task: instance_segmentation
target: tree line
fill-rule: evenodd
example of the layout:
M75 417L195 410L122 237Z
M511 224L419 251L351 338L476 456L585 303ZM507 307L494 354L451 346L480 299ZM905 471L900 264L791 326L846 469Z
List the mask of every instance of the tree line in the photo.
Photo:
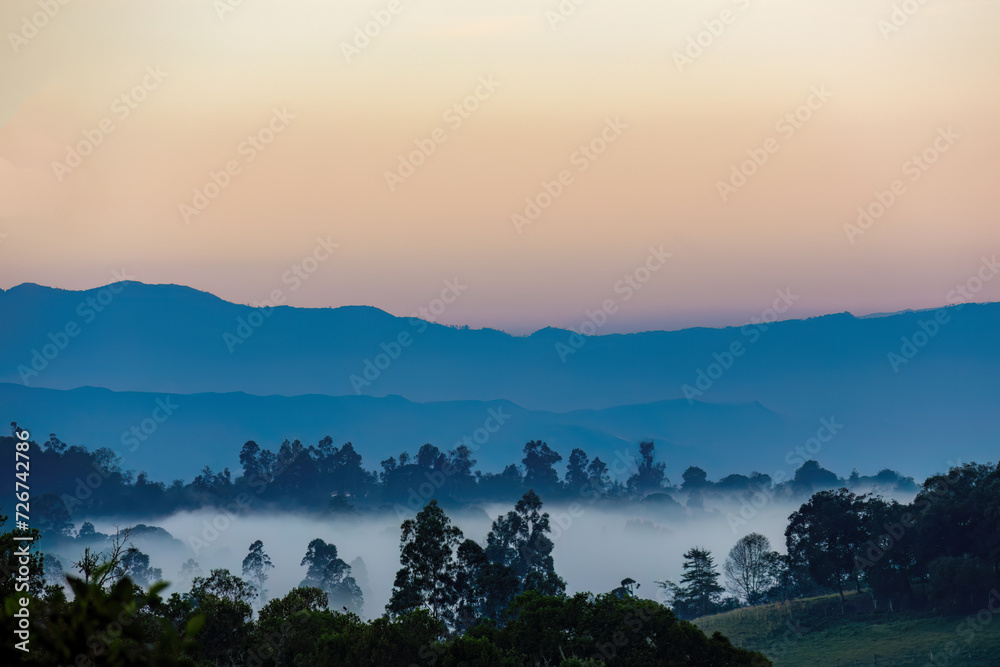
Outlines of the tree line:
M702 468L688 467L678 484L672 485L651 441L641 442L635 459L608 463L574 447L561 477L556 467L564 458L546 443L535 439L524 444L520 463L511 463L499 472L478 471L472 450L463 444L446 453L430 443L421 446L414 457L405 451L382 461L378 472L364 468L361 456L350 441L337 448L329 436L310 446L286 439L275 452L248 440L239 451L240 470L235 474L228 468L216 472L207 466L193 480L153 481L147 473L122 469L120 456L106 446L90 451L79 445L69 446L52 433L44 443L33 443L33 506L37 524L47 532L71 534L80 517L127 513L145 517L160 516L187 509L232 504L241 496L255 499L255 509L297 510L322 513L352 512L360 508L386 508L413 514L432 497L451 505L514 501L530 488L547 501L573 500L627 506L636 500L655 501L662 511L682 513L702 510L705 500L762 493L790 501L807 498L815 491L840 487L917 491L914 481L887 468L872 476L861 476L856 470L845 480L813 461L804 461L791 479L778 484L766 473L731 474L713 483ZM0 436L0 447L14 439Z
M107 548L95 554L86 549L63 584L46 581L45 557L38 553L31 575L31 652L17 655L7 642L1 651L23 664L94 666L150 665L347 666L477 665L503 667L550 665L565 667L692 665L766 666L771 663L760 654L737 648L718 632L709 637L658 602L637 598L629 585L605 594L578 593L569 597L552 559L549 518L538 495L529 489L508 513L495 518L484 545L465 538L434 499L401 525L400 564L384 614L366 622L357 613L363 601L350 567L338 557L336 546L317 538L310 542L301 564L308 569L301 584L280 598L268 599L266 585L272 565L261 540L252 542L242 563L242 577L220 568L203 577L193 559L182 567L193 577L188 591L164 597L160 571L149 568L148 558L131 546L129 528L107 536ZM2 580L4 630L16 629L13 577ZM0 533L0 547L6 564L12 562L15 532Z
M695 618L735 608L829 593L839 593L842 611L846 605L845 590L869 595L874 609L891 612L903 609L928 610L951 614L973 611L989 605L1000 585L1000 466L970 463L927 478L912 501L905 504L873 494L856 494L845 488L817 492L790 515L784 532L786 553L773 551L769 539L756 532L742 537L727 555L720 572L710 551L696 546L685 553L681 580L658 582L680 618Z

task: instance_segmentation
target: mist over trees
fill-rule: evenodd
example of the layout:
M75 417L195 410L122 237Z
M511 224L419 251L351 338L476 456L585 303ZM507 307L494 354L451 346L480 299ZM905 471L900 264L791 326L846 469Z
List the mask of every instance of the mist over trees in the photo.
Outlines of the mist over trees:
M446 452L426 442L413 457L406 451L380 462L381 472L364 469L360 452L349 442L337 448L328 435L313 446L285 439L275 452L249 440L239 449L240 471L203 469L193 480L154 481L147 473L123 469L120 457L107 446L90 451L78 445L69 446L52 433L46 443L33 445L38 471L33 477L34 521L44 532L71 536L80 522L107 514L155 517L205 507L239 507L240 512L297 511L326 515L380 508L406 514L418 512L432 497L449 506L496 502L516 502L529 488L547 502L583 502L610 507L627 507L637 499L698 512L711 499L742 499L745 503L760 495L790 501L804 500L817 491L845 487L858 491L917 492L915 481L887 469L872 476L861 476L856 470L845 480L813 461L805 461L789 480L778 483L765 473L731 474L713 482L700 467L687 468L676 486L671 484L664 461L658 461L655 442L642 441L635 460L617 460L610 466L598 457L591 460L581 448L572 449L562 477L556 466L564 459L546 443L535 439L525 444L521 460L495 472L477 471L471 448L461 444ZM0 446L14 438L0 437ZM3 461L0 468L12 466L12 462ZM736 524L746 521L734 515Z
M673 486L652 442L642 442L632 468L616 470L578 448L571 451L562 478L555 467L563 458L542 440L526 443L521 461L497 473L480 473L468 448L443 452L431 444L382 462L381 474L365 470L352 444L336 447L328 437L314 447L286 441L276 454L247 442L241 453L242 472L205 470L188 484L176 480L170 487L121 469L112 452L68 446L53 435L37 453L55 472L38 476L43 500L35 537L41 544L79 545L78 557L64 563L35 552L28 591L39 611L35 629L49 658L81 647L67 624L80 623L81 604L132 610L142 622L98 645L126 665L133 655L158 664L309 664L411 664L414 655L444 665L477 658L503 664L576 664L572 660L599 660L606 664L654 664L687 646L732 665L758 658L734 648L722 637L706 638L684 622L730 609L836 592L844 610L847 590L867 593L876 608L891 612L908 609L955 614L980 608L985 593L1000 585L1000 471L992 464L966 464L926 479L910 503L889 499L870 490L908 488L913 482L887 470L866 478L855 471L846 481L808 460L787 483L774 484L766 474L730 475L713 483L703 469L690 467ZM141 498L162 510L236 504L244 511L269 511L289 499L289 511L352 522L367 512L395 513L399 518L399 567L383 614L362 622L368 571L360 557L347 564L335 544L322 537L311 538L301 558L302 582L284 595L271 600L267 584L274 570L265 539L252 539L242 560L242 578L221 567L204 572L194 557L173 566L186 586L163 599L162 573L133 541L140 536L171 537L158 527L139 524L102 535L86 517L97 517L116 500ZM659 581L658 601L638 599L639 583L627 576L612 591L569 595L553 555L553 524L544 504L589 501L626 512L651 505L668 517L699 516L707 499L726 498L745 503L765 491L767 498L795 499L805 494L787 520L783 554L756 531L734 537L747 520L733 516L734 541L728 551L717 554L697 543L684 552L680 579ZM467 538L448 515L453 509L490 503L513 494L509 510L496 513L482 542ZM86 462L93 471L62 497L44 486L70 473L64 466ZM6 572L12 572L15 533L2 534ZM526 485L529 479L543 487L548 497ZM331 661L333 656L353 656L354 663ZM8 574L3 592L14 594ZM838 489L816 489L834 481ZM575 632L571 641L558 632Z
M603 594L580 593L568 598L551 556L549 517L538 495L529 489L511 511L495 520L485 547L464 537L433 499L416 516L401 523L400 567L385 615L365 623L347 606L339 607L330 593L349 582L351 567L338 557L337 547L318 538L310 543L301 565L307 569L305 580L285 596L262 603L270 562L261 540L253 541L243 562L245 580L224 569L213 569L208 576L193 576L189 591L162 599L163 582L143 586L128 576L132 569L124 565L138 551L129 544L130 529L115 531L109 552L83 559L75 565L85 578L69 575L70 600L61 584L45 584L44 557L39 557L30 629L36 642L22 664L54 664L79 655L76 664L134 665L355 665L470 664L524 666L541 664L614 666L671 664L770 665L764 656L735 647L717 632L710 638L660 604L634 597L635 582L626 578L619 589ZM190 558L183 566L193 575L199 568ZM103 623L118 624L116 631L100 631ZM14 617L4 614L4 625L12 625ZM12 533L4 533L2 544L12 541Z

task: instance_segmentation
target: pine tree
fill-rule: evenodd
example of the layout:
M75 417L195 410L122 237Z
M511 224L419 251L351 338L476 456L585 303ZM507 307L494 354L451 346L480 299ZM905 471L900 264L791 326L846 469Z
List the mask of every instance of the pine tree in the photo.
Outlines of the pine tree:
M684 573L681 577L681 583L685 591L685 595L697 618L713 613L717 609L721 595L724 589L718 582L720 575L717 571L713 558L709 550L696 547L685 553Z
M720 611L721 593L725 590L718 582L720 575L716 570L714 560L709 550L695 547L684 554L683 572L679 586L670 581L655 582L665 590L668 603L679 617L685 619L693 619Z

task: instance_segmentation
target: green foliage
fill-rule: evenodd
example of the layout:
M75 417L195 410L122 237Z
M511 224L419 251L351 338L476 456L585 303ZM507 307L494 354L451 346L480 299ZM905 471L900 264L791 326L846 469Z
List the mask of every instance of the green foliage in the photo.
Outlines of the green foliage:
M339 558L336 546L318 538L309 543L307 551L300 564L308 567L307 574L300 586L317 588L326 592L330 606L337 610L344 609L353 613L361 613L363 606L363 593L352 575L352 569L346 562Z
M996 618L982 626L974 619L970 625L968 614L948 616L911 611L888 611L883 604L876 610L869 594L850 591L845 593L846 614L841 614L841 601L838 593L736 610L697 619L694 623L706 633L721 632L736 645L764 653L778 667L807 665L818 667L840 667L855 665L873 665L876 653L879 665L910 665L917 667L934 664L956 667L983 667L996 664L996 656L1000 654L1000 619ZM980 607L985 608L984 601L980 600Z
M524 455L522 462L525 468L525 485L538 489L544 493L556 492L559 488L559 482L558 475L552 466L562 460L562 456L550 448L547 443L533 439L524 446Z
M256 597L255 587L224 569L211 570L210 577L198 577L193 580L190 592L182 596L172 595L167 605L167 614L177 627L185 626L201 615L204 619L204 626L199 635L200 647L193 653L197 659L220 664L245 660L252 629L252 604Z
M4 650L15 653L20 664L58 665L96 665L118 667L145 665L168 667L195 664L188 655L197 649L193 638L204 618L198 615L192 616L182 635L160 614L164 608L158 594L167 584L155 583L145 595L127 578L121 579L107 589L93 581L89 582L69 576L68 583L74 596L70 602L59 592L54 591L46 598L33 598L30 607L30 651L26 654L12 649L9 642L4 642ZM12 614L18 606L13 596L5 601L2 624L6 632L13 624Z
M512 620L494 633L494 642L523 664L556 664L574 658L583 661L591 660L611 667L673 665L769 665L764 657L734 647L722 637L709 638L689 622L679 620L670 610L653 601L607 594L597 596L581 593L571 597L545 596L532 590L517 597L509 611Z
M434 619L444 621L453 620L453 607L458 600L457 579L457 565L453 553L462 537L462 531L451 524L450 520L435 500L431 500L413 519L404 521L401 527L400 561L402 566L397 573L387 611L395 615L404 614L423 608L429 609Z
M683 573L679 585L669 581L657 582L666 591L674 611L680 618L691 619L718 612L723 608L721 596L725 589L718 582L720 575L717 570L710 550L695 547L684 554Z
M835 491L824 491L817 493L797 511L791 515L785 532L788 555L794 565L804 565L818 584L835 586L843 599L844 585L851 579L860 590L859 572L854 561L868 538L863 526L866 520L865 496L857 496L846 489Z

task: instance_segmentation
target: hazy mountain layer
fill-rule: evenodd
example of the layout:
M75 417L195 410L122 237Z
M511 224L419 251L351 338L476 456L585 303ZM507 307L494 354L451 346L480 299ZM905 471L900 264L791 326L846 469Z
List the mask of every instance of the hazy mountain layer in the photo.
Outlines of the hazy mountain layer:
M175 450L190 446L197 462L232 461L243 439L312 441L328 433L339 441L353 440L369 461L430 441L444 448L483 425L493 401L508 400L525 409L504 403L518 417L489 440L502 446L478 454L482 462L509 463L527 438L545 438L566 457L575 445L601 455L648 436L685 451L684 463L708 463L712 471L763 469L815 434L824 418L844 425L817 457L831 468L889 466L914 475L946 468L949 460L991 457L1000 430L992 416L1000 396L999 303L863 318L845 314L739 328L703 329L580 338L565 330L545 329L523 338L492 330L461 329L394 317L375 308L300 309L281 306L264 312L185 287L128 282L79 293L25 284L0 293L8 324L0 332L0 380L21 386L3 388L3 416L58 432L67 440L121 447L120 434L150 414L160 393L244 392L269 397L213 396L187 397L184 409L161 428ZM120 391L156 392L155 396L90 393L26 393L24 386L63 389L94 385ZM374 401L354 394L405 396ZM336 400L302 394L344 395ZM186 469L183 459L164 463Z

